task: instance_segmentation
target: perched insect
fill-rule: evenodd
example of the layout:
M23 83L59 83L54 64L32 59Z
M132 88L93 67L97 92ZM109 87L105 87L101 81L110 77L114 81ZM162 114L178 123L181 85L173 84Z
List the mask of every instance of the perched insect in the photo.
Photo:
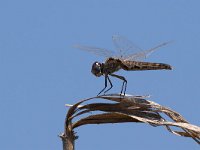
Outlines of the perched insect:
M127 85L127 81L125 77L114 74L114 72L116 72L121 69L128 71L132 71L153 70L171 70L172 68L170 65L162 63L158 63L146 62L140 61L143 59L148 58L146 57L157 49L168 44L170 42L166 42L159 45L153 48L146 50L142 50L133 44L127 39L123 37L118 35L114 35L113 37L112 35L112 40L118 52L117 56L116 53L105 49L93 47L79 45L75 45L76 48L83 50L88 51L97 55L103 56L107 58L104 63L97 62L97 61L93 63L91 71L95 76L99 77L103 75L105 76L105 86L98 94L98 95L102 93L104 90L104 94L110 90L113 86L113 85L109 77L109 75L120 79L123 81L122 87L120 93L125 95ZM110 87L106 90L108 80L110 84Z

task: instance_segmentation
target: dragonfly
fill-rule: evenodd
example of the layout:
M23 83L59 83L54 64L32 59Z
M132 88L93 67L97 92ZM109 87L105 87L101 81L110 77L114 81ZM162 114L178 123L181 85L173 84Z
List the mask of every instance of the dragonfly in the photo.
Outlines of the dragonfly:
M159 48L164 46L171 42L172 41L162 43L152 48L145 50L143 50L136 46L130 41L124 37L119 35L113 35L112 38L113 43L116 49L116 51L111 51L107 49L88 46L79 45L75 45L74 47L97 55L100 56L106 57L106 59L103 63L96 61L93 63L91 71L94 76L98 77L103 76L105 77L105 81L104 88L99 92L97 96L104 92L104 94L108 92L113 86L113 85L109 77L110 76L117 78L123 81L121 90L120 95L125 95L125 94L127 87L127 81L125 77L116 74L114 73L122 69L126 71L133 71L154 70L172 70L172 67L168 64L162 63L144 62L143 60L147 58L150 54ZM108 82L110 85L109 89L108 87Z

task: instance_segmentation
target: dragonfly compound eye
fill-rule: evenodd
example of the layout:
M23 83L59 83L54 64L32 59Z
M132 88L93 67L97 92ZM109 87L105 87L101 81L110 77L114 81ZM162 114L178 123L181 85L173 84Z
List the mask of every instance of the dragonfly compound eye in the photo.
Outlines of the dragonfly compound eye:
M96 76L98 77L102 75L101 68L102 70L102 64L98 62L94 62L96 63L93 63L91 72Z

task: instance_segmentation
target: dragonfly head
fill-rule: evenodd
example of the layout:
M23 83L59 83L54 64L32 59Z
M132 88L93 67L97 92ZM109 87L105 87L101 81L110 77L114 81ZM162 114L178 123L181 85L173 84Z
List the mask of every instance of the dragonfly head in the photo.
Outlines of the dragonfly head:
M98 62L94 62L92 66L91 72L96 76L99 77L102 75L102 63Z

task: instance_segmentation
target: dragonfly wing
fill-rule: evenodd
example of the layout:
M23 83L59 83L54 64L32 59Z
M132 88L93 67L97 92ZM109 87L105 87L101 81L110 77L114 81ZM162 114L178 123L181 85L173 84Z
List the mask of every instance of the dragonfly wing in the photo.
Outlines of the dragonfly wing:
M147 51L142 51L138 53L133 54L123 58L125 59L123 60L133 60L137 61L146 59L153 51L154 50L145 50Z
M75 45L74 47L79 49L82 50L87 51L96 55L106 57L110 57L114 56L114 52L106 49L94 47L79 45Z
M159 48L164 46L170 43L171 43L171 41L169 42L165 42L160 44L153 48L143 51L136 53L130 55L125 57L124 59L127 60L142 60L146 58L152 53L156 50L159 49Z
M112 38L113 43L115 47L118 51L119 53L119 57L123 58L127 56L131 53L131 54L136 53L138 53L143 50L141 49L134 44L130 41L124 37L119 35L113 35Z

